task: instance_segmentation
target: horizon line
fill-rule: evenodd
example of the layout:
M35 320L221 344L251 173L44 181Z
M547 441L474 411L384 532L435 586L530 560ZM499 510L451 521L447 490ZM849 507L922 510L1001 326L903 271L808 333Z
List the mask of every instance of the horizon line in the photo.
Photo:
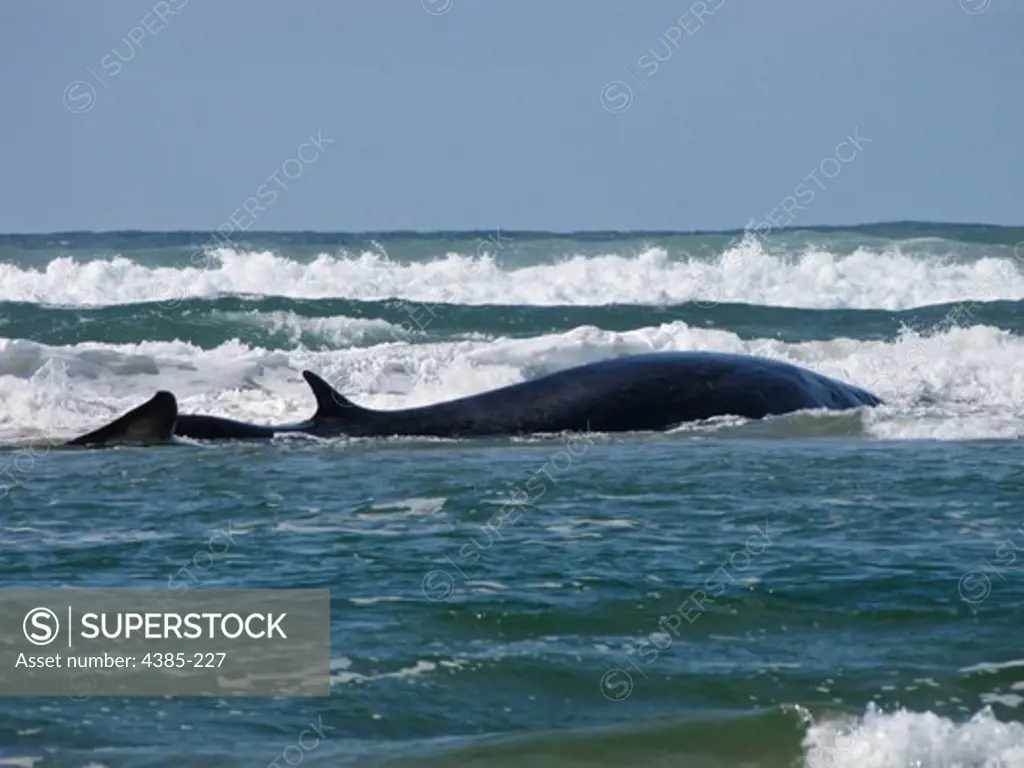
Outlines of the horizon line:
M306 235L344 235L353 236L404 235L408 236L467 235L496 232L511 235L546 235L560 237L570 237L576 235L621 235L658 236L681 235L730 235L747 232L755 233L756 229L748 228L675 230L671 229L577 229L573 230L507 229L494 227L470 229L398 229L340 230L302 229L236 230L223 235L227 240L236 235L247 236L285 234ZM823 224L772 228L769 234L779 234L788 232L852 230L885 227L931 226L952 227L971 229L1007 230L1024 228L1024 223L1012 225L971 222L949 222L922 220L893 220L846 224ZM217 234L219 229L196 229L184 228L163 230L130 228L102 230L57 230L46 232L0 232L0 238L89 235L162 234L168 235L204 233Z

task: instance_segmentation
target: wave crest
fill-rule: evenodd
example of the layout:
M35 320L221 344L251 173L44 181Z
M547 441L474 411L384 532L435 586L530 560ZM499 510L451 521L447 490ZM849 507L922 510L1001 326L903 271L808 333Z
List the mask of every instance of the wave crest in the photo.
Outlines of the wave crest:
M859 248L846 256L810 246L791 254L769 254L750 236L712 259L669 253L664 247L648 247L635 254L569 255L557 262L527 265L501 264L490 255L449 253L432 261L400 263L374 251L351 256L322 254L305 263L271 251L213 250L198 266L150 267L120 256L83 262L67 257L56 258L39 269L0 264L0 300L82 306L154 302L170 307L190 298L244 295L370 300L399 299L468 305L599 306L618 303L643 305L743 303L798 308L880 308L893 310L967 300L971 301L1024 300L1024 266L1010 254L1005 258L989 256L973 261L910 257L894 246L879 250Z

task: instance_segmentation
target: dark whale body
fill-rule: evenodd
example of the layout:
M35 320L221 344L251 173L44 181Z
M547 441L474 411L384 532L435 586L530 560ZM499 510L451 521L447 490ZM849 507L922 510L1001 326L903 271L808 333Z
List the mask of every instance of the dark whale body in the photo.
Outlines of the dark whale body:
M65 443L65 447L98 447L116 444L128 445L135 444L149 444L170 438L178 416L176 399L172 392L160 391L148 401L101 428L75 438Z
M65 443L65 447L107 447L115 445L138 445L168 442L175 436L201 440L234 440L269 439L281 434L309 431L311 421L288 425L264 426L220 417L204 415L178 414L176 397L170 392L160 391L150 400L101 428L75 438Z
M264 439L287 433L303 433L323 437L433 436L455 438L522 435L579 431L612 432L666 430L684 423L728 415L757 419L808 409L844 410L883 403L868 391L787 363L752 356L704 352L669 352L630 356L591 363L483 393L433 405L393 411L377 411L356 406L311 371L302 371L317 400L317 410L310 420L289 425L263 426L212 416L178 415L173 395L165 392L105 427L71 441L70 445L105 445L121 442L161 442L173 435L203 440L232 439ZM167 419L171 407L175 418Z
M317 398L318 409L306 431L317 436L418 436L465 437L521 435L573 431L617 432L666 430L684 423L728 414L755 419L807 409L842 410L881 404L881 400L867 391L790 364L751 356L703 352L671 352L639 355L591 363L483 393L433 405L394 411L376 411L355 406L312 372L302 372Z
M287 425L264 426L220 417L201 415L179 414L175 423L173 435L201 440L246 439L269 439L281 434L307 431L311 423L305 422Z

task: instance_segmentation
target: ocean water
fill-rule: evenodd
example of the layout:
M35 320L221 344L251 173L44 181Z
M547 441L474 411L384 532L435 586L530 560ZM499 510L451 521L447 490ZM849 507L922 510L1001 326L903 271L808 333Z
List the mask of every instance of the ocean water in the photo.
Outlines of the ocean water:
M0 587L166 587L185 567L193 588L330 588L332 598L331 697L318 699L0 698L0 766L54 766L591 766L715 768L1007 768L1024 765L1024 440L1024 228L903 223L784 232L763 242L743 233L381 233L370 235L250 232L248 242L218 242L208 233L70 233L0 238ZM885 407L843 414L801 413L754 423L725 418L660 434L559 436L482 441L281 439L268 444L193 445L80 452L49 450L49 444L93 428L165 388L176 392L182 409L271 423L305 418L314 404L299 371L313 368L357 403L383 409L441 401L598 359L649 351L692 349L744 352L786 360L870 389L886 400ZM512 517L504 502L529 482L544 490ZM229 546L210 547L227 530Z

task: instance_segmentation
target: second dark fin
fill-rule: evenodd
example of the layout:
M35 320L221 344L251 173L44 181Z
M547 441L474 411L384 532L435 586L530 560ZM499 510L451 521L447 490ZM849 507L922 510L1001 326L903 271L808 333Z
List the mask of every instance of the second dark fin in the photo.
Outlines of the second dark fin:
M362 408L347 399L316 374L308 370L303 370L302 375L311 388L317 403L317 409L312 420L331 418L351 419L367 413L367 409Z
M88 447L101 447L126 444L150 444L171 441L178 413L176 398L170 391L159 391L150 400L125 414L109 424L91 432L73 439L65 444L69 446Z

